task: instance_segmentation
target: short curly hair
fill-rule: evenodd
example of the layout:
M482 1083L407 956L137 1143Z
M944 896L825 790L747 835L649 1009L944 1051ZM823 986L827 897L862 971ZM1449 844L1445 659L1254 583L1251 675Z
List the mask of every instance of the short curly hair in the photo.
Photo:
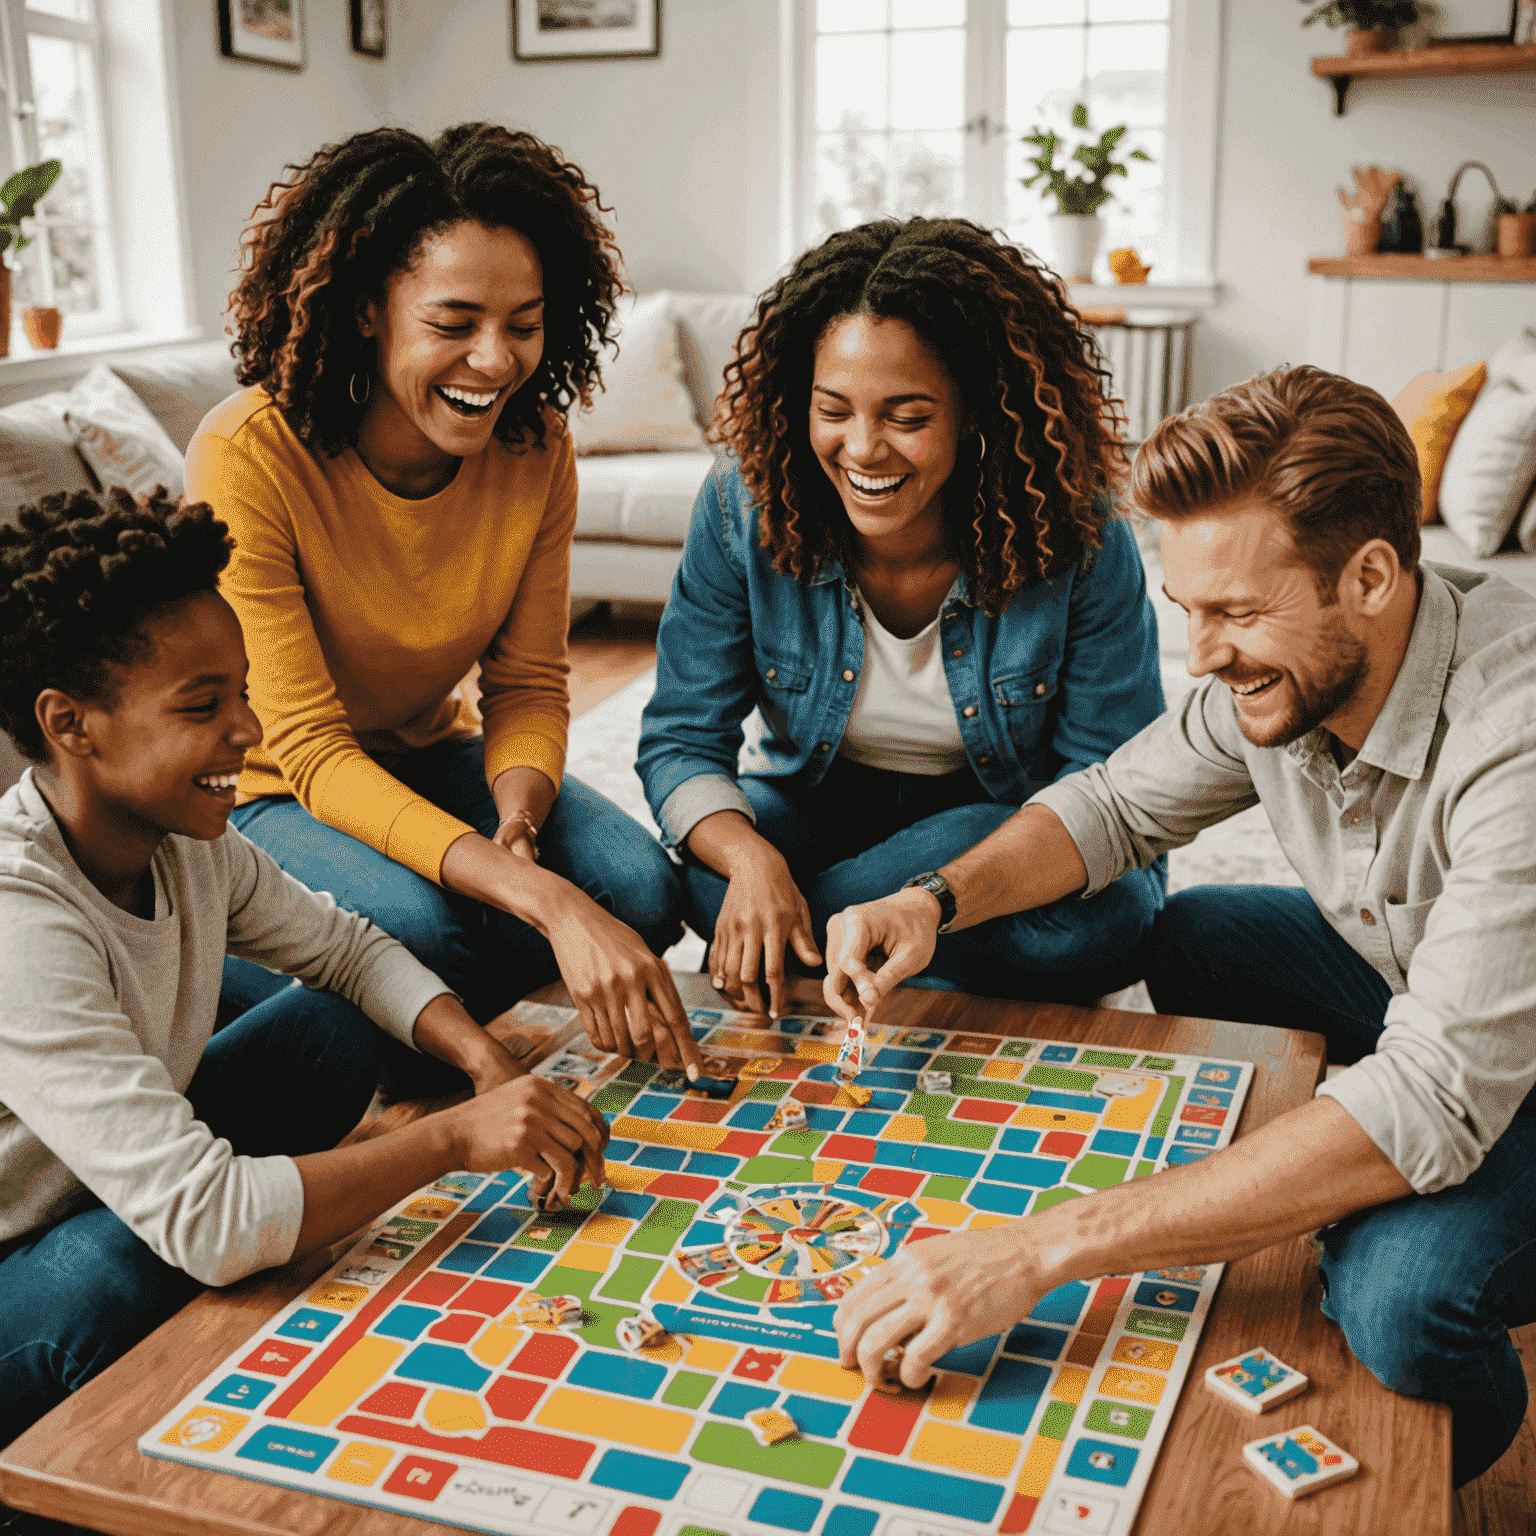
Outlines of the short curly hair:
M239 382L264 387L307 448L333 456L355 440L365 407L353 401L349 386L354 373L372 368L374 344L357 329L363 303L382 299L388 277L412 267L428 237L464 222L518 230L536 247L542 265L545 303L543 356L531 378L505 403L493 430L506 443L544 442L546 408L564 415L574 403L590 404L617 298L624 288L616 242L598 213L607 212L595 187L561 153L530 134L487 123L467 123L446 130L431 142L405 129L388 127L362 132L321 150L270 187L242 238L242 273L230 299Z
M1124 480L1123 409L1111 394L1109 370L1058 279L1020 250L966 219L876 221L835 234L800 258L789 273L761 297L728 365L713 436L733 449L760 514L763 543L778 570L808 581L825 561L849 560L852 526L810 443L808 418L815 349L832 321L855 313L907 322L946 368L961 396L964 428L984 438L985 456L962 457L945 488L946 516L972 598L995 616L1024 583L1058 573L1103 544L1104 494Z
M215 590L234 544L208 503L177 503L156 495L139 502L123 490L98 496L88 492L56 493L17 511L15 526L0 527L0 724L26 757L43 764L50 756L35 711L37 696L52 687L80 700L114 708L121 680L118 668L135 665L151 653L145 624L194 596Z

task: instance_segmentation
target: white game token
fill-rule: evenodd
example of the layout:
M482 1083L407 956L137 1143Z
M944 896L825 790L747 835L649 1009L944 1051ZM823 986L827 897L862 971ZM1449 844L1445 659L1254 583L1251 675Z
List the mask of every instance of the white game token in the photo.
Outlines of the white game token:
M1251 1467L1287 1498L1301 1497L1353 1476L1359 1469L1359 1461L1308 1424L1284 1433L1247 1443L1243 1448L1244 1458Z
M946 1071L923 1070L918 1072L918 1087L923 1093L937 1094L950 1092L953 1087L953 1075Z
M1259 1414L1298 1395L1308 1387L1308 1378L1261 1347L1207 1369L1205 1379L1208 1387L1252 1414Z
M1146 1089L1146 1080L1140 1077L1121 1073L1104 1073L1099 1076L1095 1092L1103 1096L1112 1096L1135 1097Z

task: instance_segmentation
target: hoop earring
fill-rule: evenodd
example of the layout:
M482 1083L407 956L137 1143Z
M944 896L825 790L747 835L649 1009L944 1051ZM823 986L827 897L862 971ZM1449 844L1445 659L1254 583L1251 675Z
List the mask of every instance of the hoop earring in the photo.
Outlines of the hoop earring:
M359 375L359 371L354 371L349 381L348 389L349 395L354 404L363 405L368 401L371 389L371 376L366 373L362 373L363 382L362 393L358 393L357 382Z
M986 456L986 441L983 433L978 430L977 439L979 448L978 459L978 466L984 463Z
M977 438L979 446L978 463L978 483L973 503L974 520L978 523L985 514L986 504L984 496L985 476L984 470L986 455L986 444L984 434L978 431Z

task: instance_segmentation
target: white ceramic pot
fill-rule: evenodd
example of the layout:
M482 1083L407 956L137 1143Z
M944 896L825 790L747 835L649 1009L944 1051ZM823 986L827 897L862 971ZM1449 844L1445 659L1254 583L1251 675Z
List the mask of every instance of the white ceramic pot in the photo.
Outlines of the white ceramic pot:
M1041 253L1047 265L1060 276L1069 281L1088 281L1099 238L1100 221L1097 215L1079 216L1058 214L1046 218L1044 248Z

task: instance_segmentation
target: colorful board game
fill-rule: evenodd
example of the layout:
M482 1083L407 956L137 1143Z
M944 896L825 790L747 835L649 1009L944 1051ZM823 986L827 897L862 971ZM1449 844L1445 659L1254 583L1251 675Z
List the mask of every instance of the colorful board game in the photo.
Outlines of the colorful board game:
M451 1174L382 1218L352 1252L231 1356L138 1441L144 1453L490 1533L571 1531L579 1536L953 1536L959 1532L1130 1531L1219 1278L1219 1265L1071 1283L1051 1292L1011 1331L950 1351L928 1390L881 1393L838 1365L832 1317L839 1298L904 1244L998 1223L1205 1155L1230 1139L1254 1070L1242 1063L875 1025L868 1031L856 1084L838 1080L839 1022L790 1018L765 1031L730 1013L692 1012L707 1074L692 1091L680 1074L602 1054L586 1043L572 1010L520 1004L514 1050L587 1098L611 1120L605 1189L584 1188L568 1210L536 1211L518 1174Z

